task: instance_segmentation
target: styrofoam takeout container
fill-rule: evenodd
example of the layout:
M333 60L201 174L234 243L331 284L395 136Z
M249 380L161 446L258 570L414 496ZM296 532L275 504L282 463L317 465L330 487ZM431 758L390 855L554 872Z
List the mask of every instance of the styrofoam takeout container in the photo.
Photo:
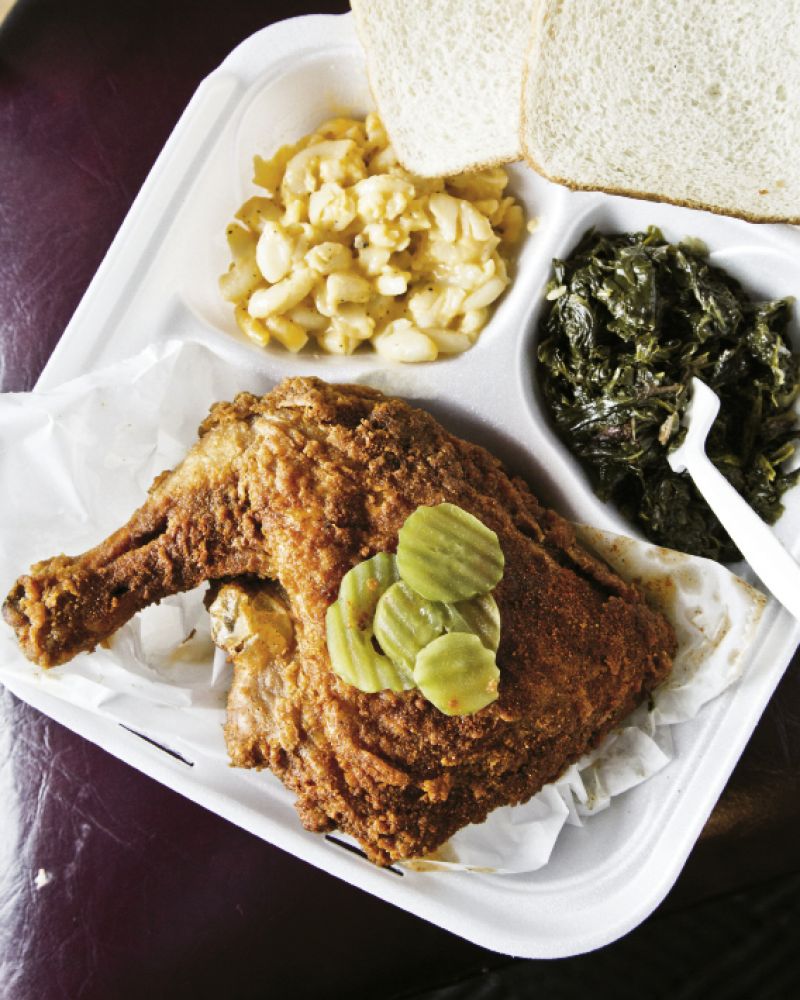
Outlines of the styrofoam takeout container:
M566 191L519 165L511 168L513 191L540 225L521 247L514 281L475 347L464 355L421 366L391 369L372 352L344 359L255 348L237 333L229 306L218 299L217 278L229 264L223 231L236 209L252 193L250 173L253 154L269 155L281 144L298 139L328 117L344 113L362 115L373 107L351 17L314 16L278 23L248 38L201 84L166 145L36 387L46 389L175 337L226 345L226 354L272 383L289 374L314 374L331 381L382 380L444 421L449 428L490 448L531 482L536 492L569 518L629 534L631 529L593 496L580 469L548 428L531 373L536 326L552 257L566 255L590 224L606 230L637 230L656 223L673 241L688 235L702 238L712 250L712 259L740 278L751 293L769 298L800 291L800 234L789 227L761 227L672 206ZM223 760L181 760L96 712L59 699L56 688L4 677L13 693L163 783L282 848L374 894L486 947L520 957L558 957L587 951L617 939L647 916L668 892L798 643L800 626L771 599L740 682L674 731L676 757L662 772L618 799L583 827L565 827L549 863L537 872L517 875L382 870L299 826L290 795L270 775L231 770ZM179 707L150 720L144 713L132 729L179 750ZM786 546L798 553L800 495L796 489L776 530Z

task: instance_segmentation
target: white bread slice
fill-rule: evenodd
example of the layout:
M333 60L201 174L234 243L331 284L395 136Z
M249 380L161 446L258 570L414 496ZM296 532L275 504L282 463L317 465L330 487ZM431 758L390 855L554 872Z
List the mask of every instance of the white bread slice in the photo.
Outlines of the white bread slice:
M760 4L745 0L602 0L542 0L536 11L523 89L522 144L525 157L541 174L570 186L673 202L759 221L800 222L800 1L772 0Z
M505 162L520 158L519 116L523 66L527 49L534 0L350 0L358 32L367 56L368 77L376 104L401 165L420 176L445 175Z

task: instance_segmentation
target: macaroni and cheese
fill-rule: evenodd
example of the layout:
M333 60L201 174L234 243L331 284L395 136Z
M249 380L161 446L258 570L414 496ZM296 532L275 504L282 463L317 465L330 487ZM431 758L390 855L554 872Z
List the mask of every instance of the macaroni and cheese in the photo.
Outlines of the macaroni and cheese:
M282 147L270 160L254 157L254 182L266 193L247 200L226 232L234 262L220 280L223 296L234 304L236 321L246 336L265 346L272 338L291 351L299 351L312 337L321 350L335 354L349 354L366 342L387 359L406 362L434 361L439 354L461 353L473 344L488 318L490 308L510 283L504 254L520 237L525 227L521 207L504 192L509 178L500 167L446 178L422 179L400 167L378 116L370 113L364 122L345 118L332 119L294 145Z

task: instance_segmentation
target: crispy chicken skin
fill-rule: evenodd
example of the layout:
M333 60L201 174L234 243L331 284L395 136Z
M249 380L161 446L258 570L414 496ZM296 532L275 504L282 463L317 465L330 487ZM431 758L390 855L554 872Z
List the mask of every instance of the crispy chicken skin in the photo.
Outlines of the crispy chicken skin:
M28 658L47 668L93 648L147 604L206 581L240 577L251 594L263 587L288 609L292 631L260 658L236 656L225 734L231 760L240 767L270 767L297 796L297 811L308 830L340 829L357 838L370 858L380 864L429 853L465 824L482 820L495 807L524 801L594 746L668 674L676 640L667 621L646 604L641 594L577 544L569 523L540 505L523 481L510 478L488 451L450 435L429 414L366 387L330 385L316 379L294 377L261 398L246 393L214 406L200 429L200 440L176 469L157 478L145 503L124 527L81 557L58 556L37 564L15 584L2 609ZM325 613L349 567L379 551L395 551L399 527L417 506L453 502L474 514L497 533L507 564L495 593L502 622L499 699L471 717L445 717L417 692L363 694L334 675L326 648Z

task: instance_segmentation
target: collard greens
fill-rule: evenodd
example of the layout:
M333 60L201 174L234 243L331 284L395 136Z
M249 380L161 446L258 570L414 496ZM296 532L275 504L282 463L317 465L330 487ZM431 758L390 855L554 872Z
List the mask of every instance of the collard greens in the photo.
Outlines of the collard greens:
M790 349L786 333L794 299L752 302L735 279L708 262L706 248L696 240L670 245L656 227L644 233L602 235L590 229L568 261L554 260L554 277L546 291L550 305L541 323L538 356L541 388L560 435L585 467L598 496L615 504L652 542L728 562L741 558L736 548L687 475L673 473L666 460L667 451L682 440L681 417L687 403L690 379L696 375L718 392L722 408L706 442L709 458L766 521L773 523L783 511L781 497L800 475L783 469L799 434L793 406L800 390L800 356Z

